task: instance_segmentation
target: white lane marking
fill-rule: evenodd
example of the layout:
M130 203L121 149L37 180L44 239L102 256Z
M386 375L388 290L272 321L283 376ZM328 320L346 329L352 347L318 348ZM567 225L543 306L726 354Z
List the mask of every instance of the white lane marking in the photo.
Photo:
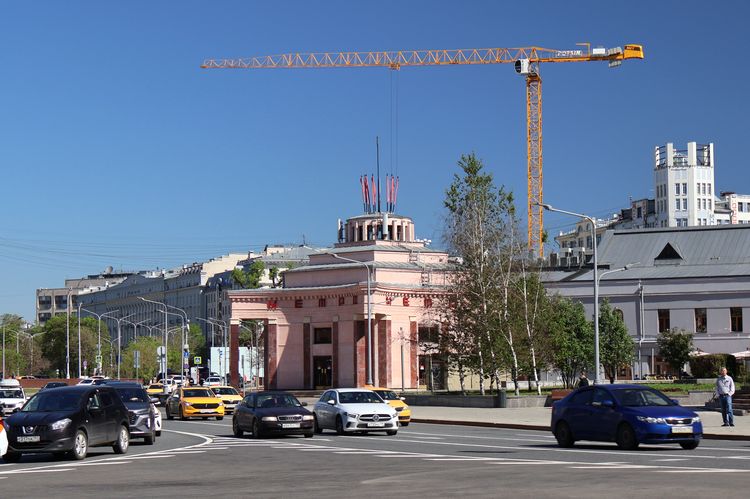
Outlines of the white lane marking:
M428 436L423 436L420 434L414 434L411 432L407 432L408 436L413 436L414 438L418 438L428 440L441 440L444 438L440 437Z
M113 465L130 464L132 460L119 460L117 461L102 461L87 463L82 463L77 465L76 467L102 466L103 465Z
M737 470L724 469L705 468L701 469L681 469L659 470L653 470L654 472L663 473L725 473L734 472Z
M482 461L490 459L488 458L478 458L466 457L460 458L462 457L458 457L456 458L424 458L424 460L429 461Z
M187 450L183 451L173 452L174 455L191 454L195 454L204 453L207 451L205 450Z
M74 471L74 468L63 468L45 469L29 468L31 469L14 470L1 472L4 474L10 475L11 474L20 474L41 473L46 473L61 472Z
M171 455L171 453L169 454L147 455L141 456L135 456L130 459L151 459L164 458L168 458L175 457L176 453ZM204 451L200 451L198 452L202 452Z
M690 459L686 458L669 458L667 459L656 459L653 461L658 462L672 462L683 461L687 461Z

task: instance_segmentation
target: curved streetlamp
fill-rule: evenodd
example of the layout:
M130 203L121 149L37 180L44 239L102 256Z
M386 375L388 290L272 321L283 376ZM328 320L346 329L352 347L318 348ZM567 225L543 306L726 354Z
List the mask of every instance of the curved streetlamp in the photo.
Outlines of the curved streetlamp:
M87 309L79 307L79 319L80 317L80 311L84 311L88 313L97 317L98 321L98 332L97 355L97 371L100 375L102 371L101 339L101 323L103 318L108 316L113 317L109 314L119 313L119 309L114 310L99 314ZM79 336L79 345L80 343L80 334Z
M372 312L371 308L372 304L371 289L371 267L367 263L341 256L335 253L327 252L326 254L331 256L337 259L353 263L364 266L367 272L367 347L368 351L367 366L367 385L373 385L372 367L373 361L372 338L371 324L372 320Z

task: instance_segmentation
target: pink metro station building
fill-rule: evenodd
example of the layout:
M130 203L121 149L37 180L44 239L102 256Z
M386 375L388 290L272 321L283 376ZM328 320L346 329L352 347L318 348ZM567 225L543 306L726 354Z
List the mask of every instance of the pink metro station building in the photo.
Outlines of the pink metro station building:
M446 280L452 267L445 252L429 249L425 242L414 239L415 229L412 219L387 212L376 212L372 204L367 213L339 223L339 241L329 252L310 255L309 265L285 271L283 288L273 288L227 291L231 314L231 357L237 358L239 325L242 320L258 320L264 323L265 389L317 389L329 387L358 387L366 384L368 369L371 369L373 383L377 386L415 388L426 382L419 375L434 366L420 357L420 335L427 339L437 330L436 300L445 292ZM371 353L368 344L368 271L371 294ZM238 382L237 362L231 362L232 383Z

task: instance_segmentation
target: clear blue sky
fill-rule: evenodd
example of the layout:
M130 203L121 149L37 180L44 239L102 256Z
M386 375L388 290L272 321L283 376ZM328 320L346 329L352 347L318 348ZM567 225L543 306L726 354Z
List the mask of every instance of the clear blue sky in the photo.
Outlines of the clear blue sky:
M201 70L204 57L241 57L289 52L539 46L568 50L583 41L608 47L641 42L647 57L612 70L603 63L544 65L544 199L562 208L604 217L627 205L629 197L651 197L653 147L671 141L682 147L688 140L716 143L716 189L750 193L750 177L747 173L748 62L743 58L750 50L748 2L647 1L611 2L388 1L370 2L332 1L68 1L5 1L0 7L0 164L3 170L0 185L0 313L17 313L33 321L35 288L63 286L63 279L99 272L109 265L125 270L176 266L233 251L257 250L267 243L331 244L336 237L336 220L361 213L358 175L375 170L375 136L381 136L381 169L401 176L398 212L414 217L419 236L441 241L442 198L460 154L475 151L500 182L516 192L521 211L526 210L525 84L510 65L405 68L397 74L398 127L392 126L392 73L384 69L252 70ZM545 223L553 233L572 221L549 215Z

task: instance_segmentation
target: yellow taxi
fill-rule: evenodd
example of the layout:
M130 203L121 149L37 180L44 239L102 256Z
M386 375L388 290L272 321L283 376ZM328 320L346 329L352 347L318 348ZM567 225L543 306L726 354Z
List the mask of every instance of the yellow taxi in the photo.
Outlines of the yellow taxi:
M162 394L164 391L164 385L160 383L152 383L151 385L150 383L146 389L146 393L150 396L148 397L153 397Z
M185 388L181 387L176 389L167 399L166 404L166 411L167 419L172 419L176 416L183 420L194 417L199 417L203 419L214 417L218 420L222 420L225 414L224 405L221 399L217 398L209 388L195 387L191 387Z
M237 405L243 398L235 388L230 386L213 386L209 388L216 396L221 399L224 405L225 414L229 414L233 413Z
M411 415L410 407L404 402L404 398L397 395L396 392L387 388L375 387L371 385L365 385L364 388L375 392L387 403L397 411L400 426L409 426Z

